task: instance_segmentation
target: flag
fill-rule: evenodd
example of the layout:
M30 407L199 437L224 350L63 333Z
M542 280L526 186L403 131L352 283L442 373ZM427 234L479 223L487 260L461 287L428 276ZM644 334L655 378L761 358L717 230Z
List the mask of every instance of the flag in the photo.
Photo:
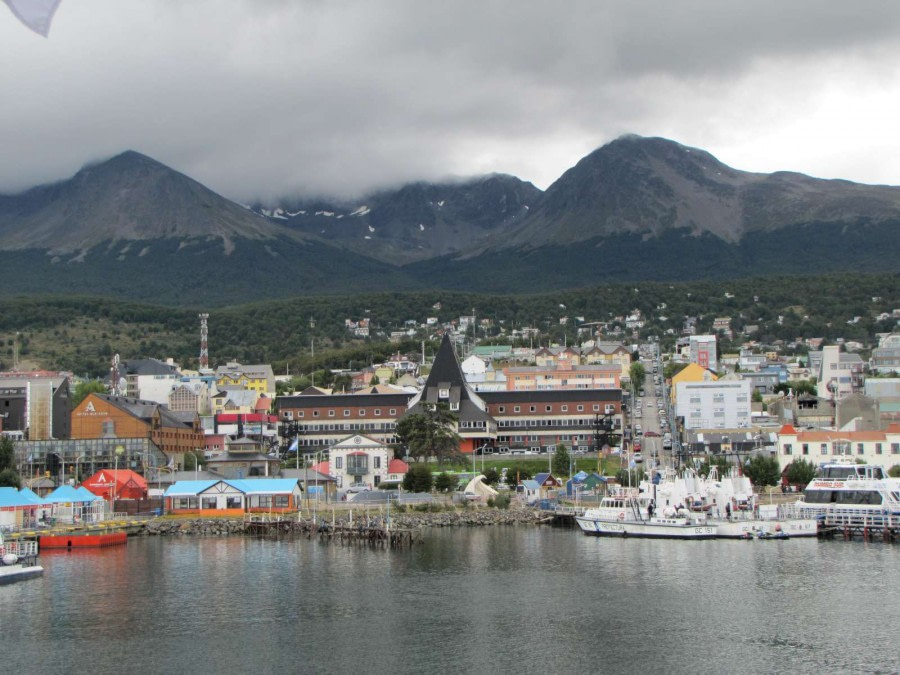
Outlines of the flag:
M299 449L299 444L298 437L295 437L288 450L290 452L295 452Z
M51 26L51 22L61 0L3 0L16 17L29 29L47 38Z
M167 464L167 468L171 470L175 468L174 456L170 456Z

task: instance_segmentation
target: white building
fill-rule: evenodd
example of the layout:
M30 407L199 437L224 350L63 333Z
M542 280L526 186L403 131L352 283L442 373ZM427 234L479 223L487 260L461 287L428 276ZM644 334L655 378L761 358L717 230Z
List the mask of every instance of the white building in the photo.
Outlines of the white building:
M401 479L409 467L401 460L393 459L393 451L389 446L366 436L357 435L348 437L332 446L329 452L329 474L336 479L339 488L346 488L352 485L364 485L373 488L384 482Z
M895 465L900 465L900 424L894 423L883 431L843 431L821 430L799 431L790 425L783 426L779 432L777 456L782 469L799 458L817 464L839 460L854 461L879 465L887 469Z
M709 370L715 371L718 369L716 339L716 335L691 335L689 338L689 361Z
M864 363L859 355L840 352L840 346L824 346L818 373L817 393L819 397L836 401L859 390L862 384Z
M704 382L679 382L676 386L676 415L684 419L684 428L689 430L698 429L732 429L749 427L751 420L751 382L744 380L720 380Z

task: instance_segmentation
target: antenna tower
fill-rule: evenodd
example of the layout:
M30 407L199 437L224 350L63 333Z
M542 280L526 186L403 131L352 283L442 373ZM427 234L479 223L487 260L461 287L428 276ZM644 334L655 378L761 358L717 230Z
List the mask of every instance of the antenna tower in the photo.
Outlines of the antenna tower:
M209 368L208 337L208 330L207 321L209 316L208 312L199 314L200 322L200 347L199 366L200 370Z

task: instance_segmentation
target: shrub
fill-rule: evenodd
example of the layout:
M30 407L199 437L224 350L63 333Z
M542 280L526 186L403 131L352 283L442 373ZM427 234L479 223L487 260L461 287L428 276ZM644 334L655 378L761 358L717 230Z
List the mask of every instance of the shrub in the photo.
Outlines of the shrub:
M894 465L888 470L888 475L893 478L900 478L900 465Z

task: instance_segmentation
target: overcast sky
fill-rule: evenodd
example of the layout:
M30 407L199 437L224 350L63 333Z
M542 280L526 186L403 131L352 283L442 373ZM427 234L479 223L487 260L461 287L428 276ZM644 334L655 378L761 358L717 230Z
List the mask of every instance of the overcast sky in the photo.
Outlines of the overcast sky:
M502 172L516 175L544 188L590 151L624 133L664 137L707 150L734 168L756 171L795 170L816 176L900 185L900 2L729 2L725 0L536 2L525 0L459 2L343 0L61 0L47 39L30 31L0 4L0 193L68 177L86 163L134 148L239 201L283 195L355 194L412 180Z

